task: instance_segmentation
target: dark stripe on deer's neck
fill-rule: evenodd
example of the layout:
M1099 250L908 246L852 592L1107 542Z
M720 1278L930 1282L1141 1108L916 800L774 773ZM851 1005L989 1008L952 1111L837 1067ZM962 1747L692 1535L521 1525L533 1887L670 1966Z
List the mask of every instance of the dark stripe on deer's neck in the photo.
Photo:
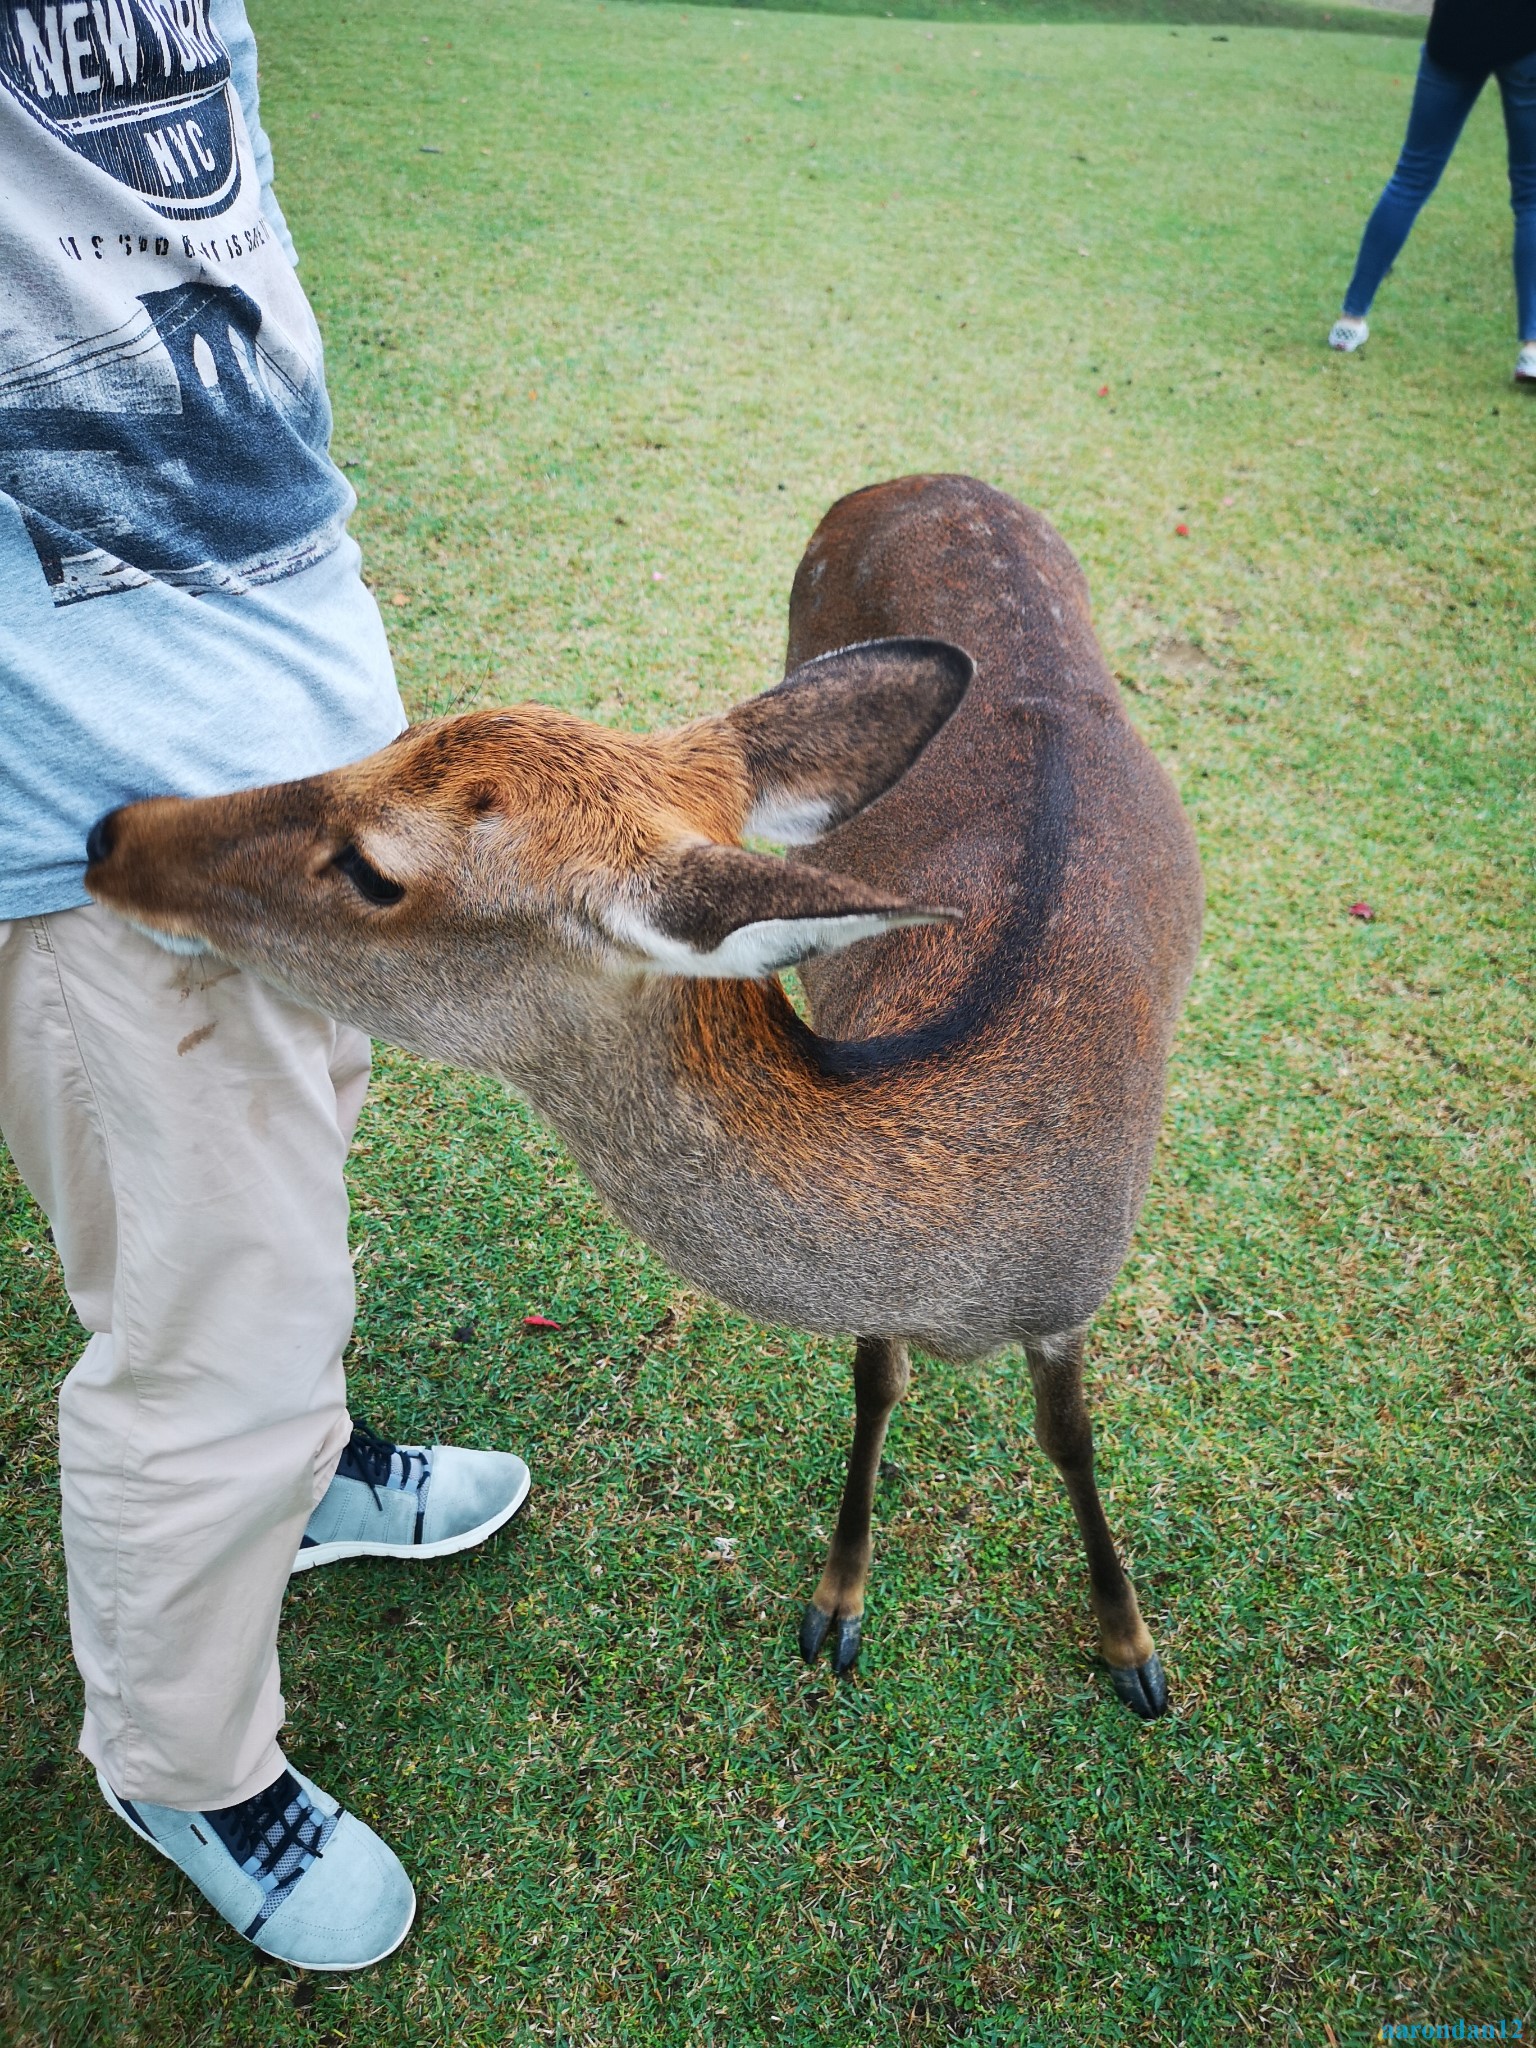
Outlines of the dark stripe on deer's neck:
M794 1018L801 1051L819 1073L833 1080L874 1079L920 1063L934 1062L977 1039L1000 1012L1018 1010L1061 901L1075 809L1070 751L1059 707L1046 699L997 707L1007 723L1028 719L1036 731L1022 775L1015 759L1000 764L1000 785L976 790L975 796L1006 805L1027 823L1015 864L1007 873L978 874L972 903L984 915L988 891L1009 891L1008 907L971 958L964 982L945 1006L902 1030L862 1039L825 1039ZM956 934L960 945L968 943L964 924Z

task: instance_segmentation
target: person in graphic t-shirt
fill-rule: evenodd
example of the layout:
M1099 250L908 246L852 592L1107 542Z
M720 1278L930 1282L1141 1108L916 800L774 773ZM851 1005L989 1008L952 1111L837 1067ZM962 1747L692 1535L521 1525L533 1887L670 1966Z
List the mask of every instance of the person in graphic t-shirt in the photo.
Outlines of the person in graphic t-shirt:
M479 1544L522 1504L529 1473L512 1454L392 1444L350 1419L341 1362L355 1311L343 1162L369 1074L368 1041L216 959L177 957L87 901L82 878L89 827L110 808L153 793L205 795L326 770L374 751L404 723L381 623L345 525L355 499L328 454L330 423L318 333L297 278L258 115L254 40L238 0L112 0L88 8L0 4L0 709L0 1132L48 1220L88 1343L59 1394L62 1507L72 1641L86 1696L81 1745L115 1814L180 1866L243 1936L282 1960L314 1968L358 1968L398 1946L415 1912L411 1883L385 1842L285 1760L275 1636L289 1573L354 1555L424 1558Z
M1352 280L1328 338L1331 348L1348 352L1359 349L1368 338L1367 316L1381 281L1391 267L1450 158L1466 120L1490 75L1495 76L1501 93L1508 145L1508 170L1514 221L1513 257L1520 345L1514 375L1518 383L1536 386L1536 0L1435 0L1400 159L1366 226Z

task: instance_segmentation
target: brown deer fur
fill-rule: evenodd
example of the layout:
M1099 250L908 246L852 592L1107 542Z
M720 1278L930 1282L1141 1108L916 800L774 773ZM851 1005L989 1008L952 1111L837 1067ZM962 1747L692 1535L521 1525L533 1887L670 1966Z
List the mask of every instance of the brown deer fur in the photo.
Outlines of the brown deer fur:
M1143 1716L1163 1710L1163 1677L1098 1504L1081 1382L1082 1331L1120 1270L1149 1175L1172 1035L1199 941L1201 886L1193 839L1173 787L1127 720L1093 634L1082 572L1045 519L973 479L933 475L875 486L839 501L813 536L793 583L787 683L729 713L655 736L612 732L535 705L416 728L369 761L295 784L204 801L151 800L111 815L92 834L91 892L169 942L202 943L386 1039L504 1076L552 1123L611 1207L679 1272L760 1319L855 1336L856 1435L838 1530L801 1635L808 1656L833 1629L839 1670L858 1652L879 1448L914 1345L956 1359L1021 1341L1036 1385L1038 1438L1062 1471L1084 1538L1102 1649L1120 1695ZM802 959L815 1030L796 1016L771 970ZM741 848L748 828L809 844L784 862Z

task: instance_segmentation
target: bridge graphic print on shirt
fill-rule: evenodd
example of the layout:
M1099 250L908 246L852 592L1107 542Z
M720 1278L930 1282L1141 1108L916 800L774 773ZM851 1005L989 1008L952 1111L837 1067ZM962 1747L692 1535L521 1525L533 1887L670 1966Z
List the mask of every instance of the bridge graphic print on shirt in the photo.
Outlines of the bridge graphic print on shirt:
M197 283L143 295L127 323L0 376L0 485L17 503L57 605L163 582L199 595L214 590L237 592L296 573L327 555L340 541L352 494L325 454L331 420L321 377L293 352L272 350L253 299L236 287Z

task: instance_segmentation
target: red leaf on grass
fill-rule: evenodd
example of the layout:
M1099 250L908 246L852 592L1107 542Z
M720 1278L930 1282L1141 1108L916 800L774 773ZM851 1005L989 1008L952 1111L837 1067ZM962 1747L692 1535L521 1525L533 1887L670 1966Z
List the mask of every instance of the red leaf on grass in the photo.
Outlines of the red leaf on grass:
M524 1327L531 1330L554 1331L563 1329L563 1324L540 1314L527 1314L523 1319Z
M1110 391L1110 385L1106 384L1100 387L1097 395L1102 398L1108 396Z
M1351 905L1348 912L1350 916L1363 921L1373 921L1376 914L1372 906L1362 900Z
M1182 537L1188 537L1190 529L1186 523L1181 522L1176 525L1175 530L1176 534Z

